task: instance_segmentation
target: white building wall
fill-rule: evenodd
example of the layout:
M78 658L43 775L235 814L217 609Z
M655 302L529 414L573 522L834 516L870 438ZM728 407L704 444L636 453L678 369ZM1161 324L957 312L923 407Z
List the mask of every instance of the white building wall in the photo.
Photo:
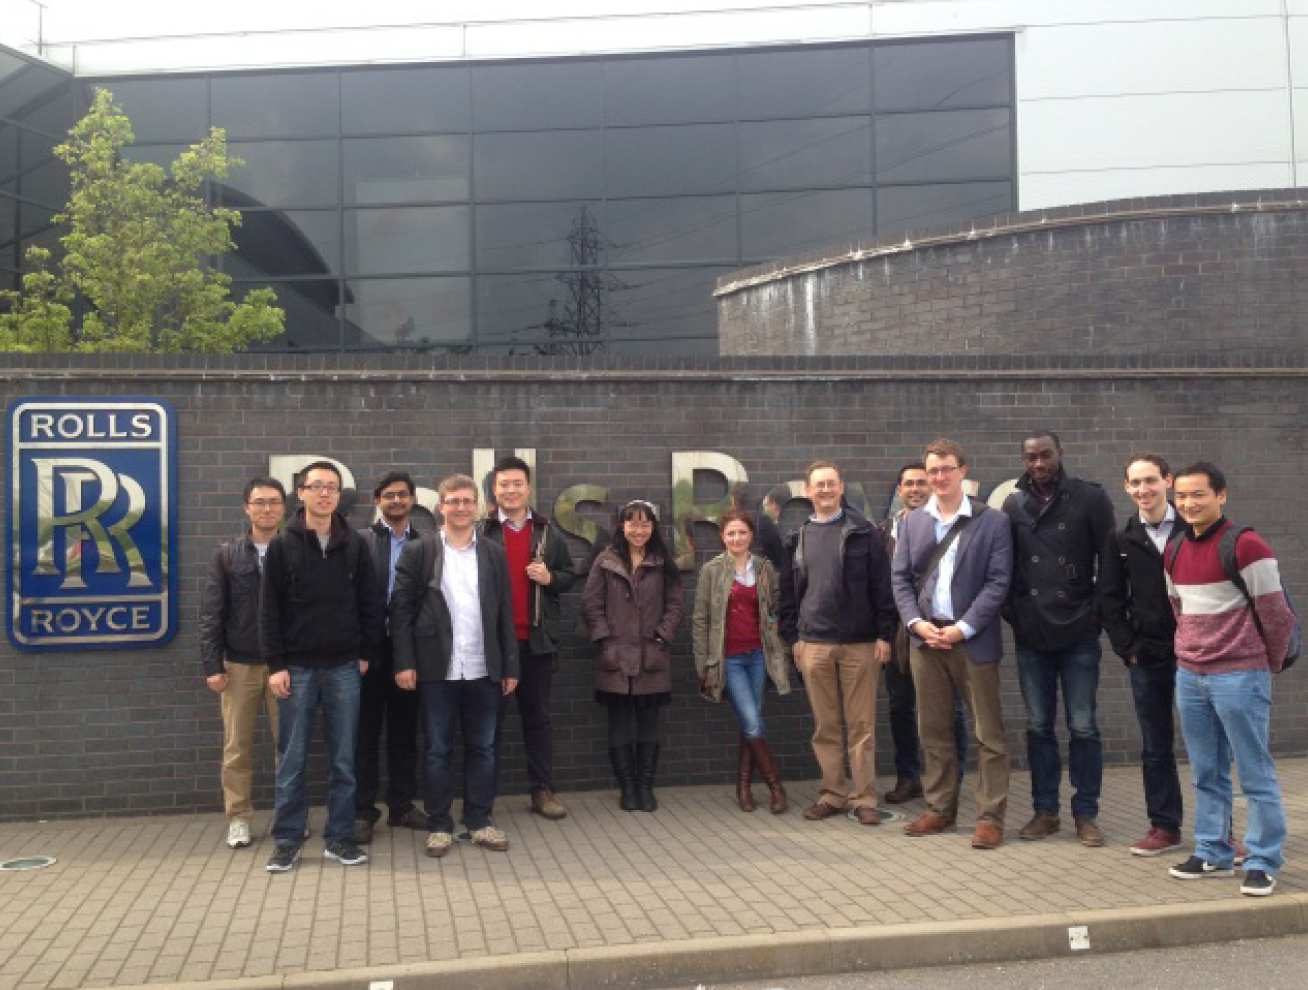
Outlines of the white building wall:
M568 2L391 3L370 8L356 2L199 4L204 23L188 28L183 5L175 5L170 20L133 25L120 5L54 0L46 17L44 56L83 75L421 60L532 57L1007 31L1015 31L1019 206L1029 209L1132 196L1295 185L1308 180L1308 0L883 0L867 3L814 0L627 0L616 15L612 3ZM33 52L30 38L3 39Z

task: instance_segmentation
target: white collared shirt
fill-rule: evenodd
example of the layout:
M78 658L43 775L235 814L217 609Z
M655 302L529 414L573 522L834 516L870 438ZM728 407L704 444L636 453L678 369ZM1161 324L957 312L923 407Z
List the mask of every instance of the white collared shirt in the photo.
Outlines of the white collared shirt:
M479 594L477 550L477 541L475 533L469 545L462 549L451 547L443 528L441 534L444 551L444 563L441 576L440 589L451 615L453 630L453 649L446 680L474 680L488 677Z
M748 588L756 585L756 571L752 554L743 571L735 569L734 560L732 560L734 582Z
M957 619L952 600L951 586L960 541L957 537L947 549L936 570L936 582L932 597L932 609L935 617ZM972 517L973 512L970 500L965 494L955 515L946 518L942 516L937 497L933 494L922 509L933 518L937 545L942 540L960 516ZM955 623L966 638L970 638L976 633L969 625L960 621Z
M516 523L501 509L497 509L498 519L503 526L515 532L519 532L528 524L532 521L532 517L530 509L525 514L521 523Z
M1156 526L1145 519L1142 512L1139 517L1145 531L1160 553L1164 552L1168 540L1174 528L1176 516L1175 510L1172 504L1168 503L1164 517Z

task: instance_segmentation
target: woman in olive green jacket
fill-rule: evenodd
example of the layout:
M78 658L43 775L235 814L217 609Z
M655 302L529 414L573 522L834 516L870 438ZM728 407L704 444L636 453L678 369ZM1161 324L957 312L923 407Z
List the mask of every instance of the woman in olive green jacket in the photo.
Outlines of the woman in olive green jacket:
M751 554L749 548L756 532L753 517L737 509L722 514L719 526L726 551L705 564L698 577L692 627L694 655L702 696L718 702L725 693L740 723L737 799L742 811L755 810L751 788L752 769L756 766L770 790L770 811L784 813L788 801L763 730L762 707L765 678L770 678L780 695L790 691L787 654L776 625L780 581L770 561Z

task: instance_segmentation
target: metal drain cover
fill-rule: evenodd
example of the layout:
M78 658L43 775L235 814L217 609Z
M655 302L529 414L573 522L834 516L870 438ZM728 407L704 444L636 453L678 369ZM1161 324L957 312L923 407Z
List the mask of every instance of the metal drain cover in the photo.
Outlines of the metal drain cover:
M0 863L0 871L22 871L40 869L53 865L56 861L55 857L47 856L34 856L8 860Z
M894 811L878 807L879 816L882 823L892 823L905 820L905 814L898 811ZM846 818L852 821L857 821L856 815L853 809L846 812Z

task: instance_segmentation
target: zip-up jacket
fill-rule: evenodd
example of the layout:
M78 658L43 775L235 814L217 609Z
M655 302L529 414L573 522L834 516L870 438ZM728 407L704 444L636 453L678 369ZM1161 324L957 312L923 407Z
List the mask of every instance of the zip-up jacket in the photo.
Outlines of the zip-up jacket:
M1103 625L1110 639L1114 652L1125 661L1134 656L1137 664L1145 667L1166 666L1175 663L1174 639L1176 623L1167 592L1162 555L1148 534L1137 513L1133 513L1115 536L1117 552L1106 557L1099 582ZM1172 535L1189 532L1189 526L1177 515L1173 524Z
M532 529L531 558L542 560L551 573L550 585L542 585L529 580L528 616L530 632L528 643L533 654L553 654L558 652L560 605L560 597L574 585L578 576L563 536L546 517L530 509ZM497 513L481 523L482 534L502 547L504 543L502 524Z
M883 640L892 644L898 627L897 611L892 596L889 562L882 537L867 519L849 507L844 506L839 539L840 600L829 603L831 614L836 617L839 643L856 643ZM805 535L810 523L806 523L786 539L786 564L781 573L780 633L786 643L792 645L798 640L799 611L808 586L808 566L805 554Z
M364 538L350 527L339 513L333 514L330 537L325 548L320 545L317 534L305 526L305 511L301 508L281 533L272 540L266 552L259 615L260 652L272 672L292 666L330 667L361 659L376 660L383 637L383 607L375 577L373 557Z
M262 664L258 633L259 594L261 581L257 551L248 533L244 536L216 547L211 559L203 588L199 616L199 639L202 665L206 677L224 673L224 660L236 663Z
M1052 498L1042 506L1031 490L1030 474L1024 474L1002 506L1012 525L1014 570L1006 616L1018 643L1041 651L1061 651L1100 634L1097 574L1117 553L1113 507L1101 485L1068 476L1060 469Z

